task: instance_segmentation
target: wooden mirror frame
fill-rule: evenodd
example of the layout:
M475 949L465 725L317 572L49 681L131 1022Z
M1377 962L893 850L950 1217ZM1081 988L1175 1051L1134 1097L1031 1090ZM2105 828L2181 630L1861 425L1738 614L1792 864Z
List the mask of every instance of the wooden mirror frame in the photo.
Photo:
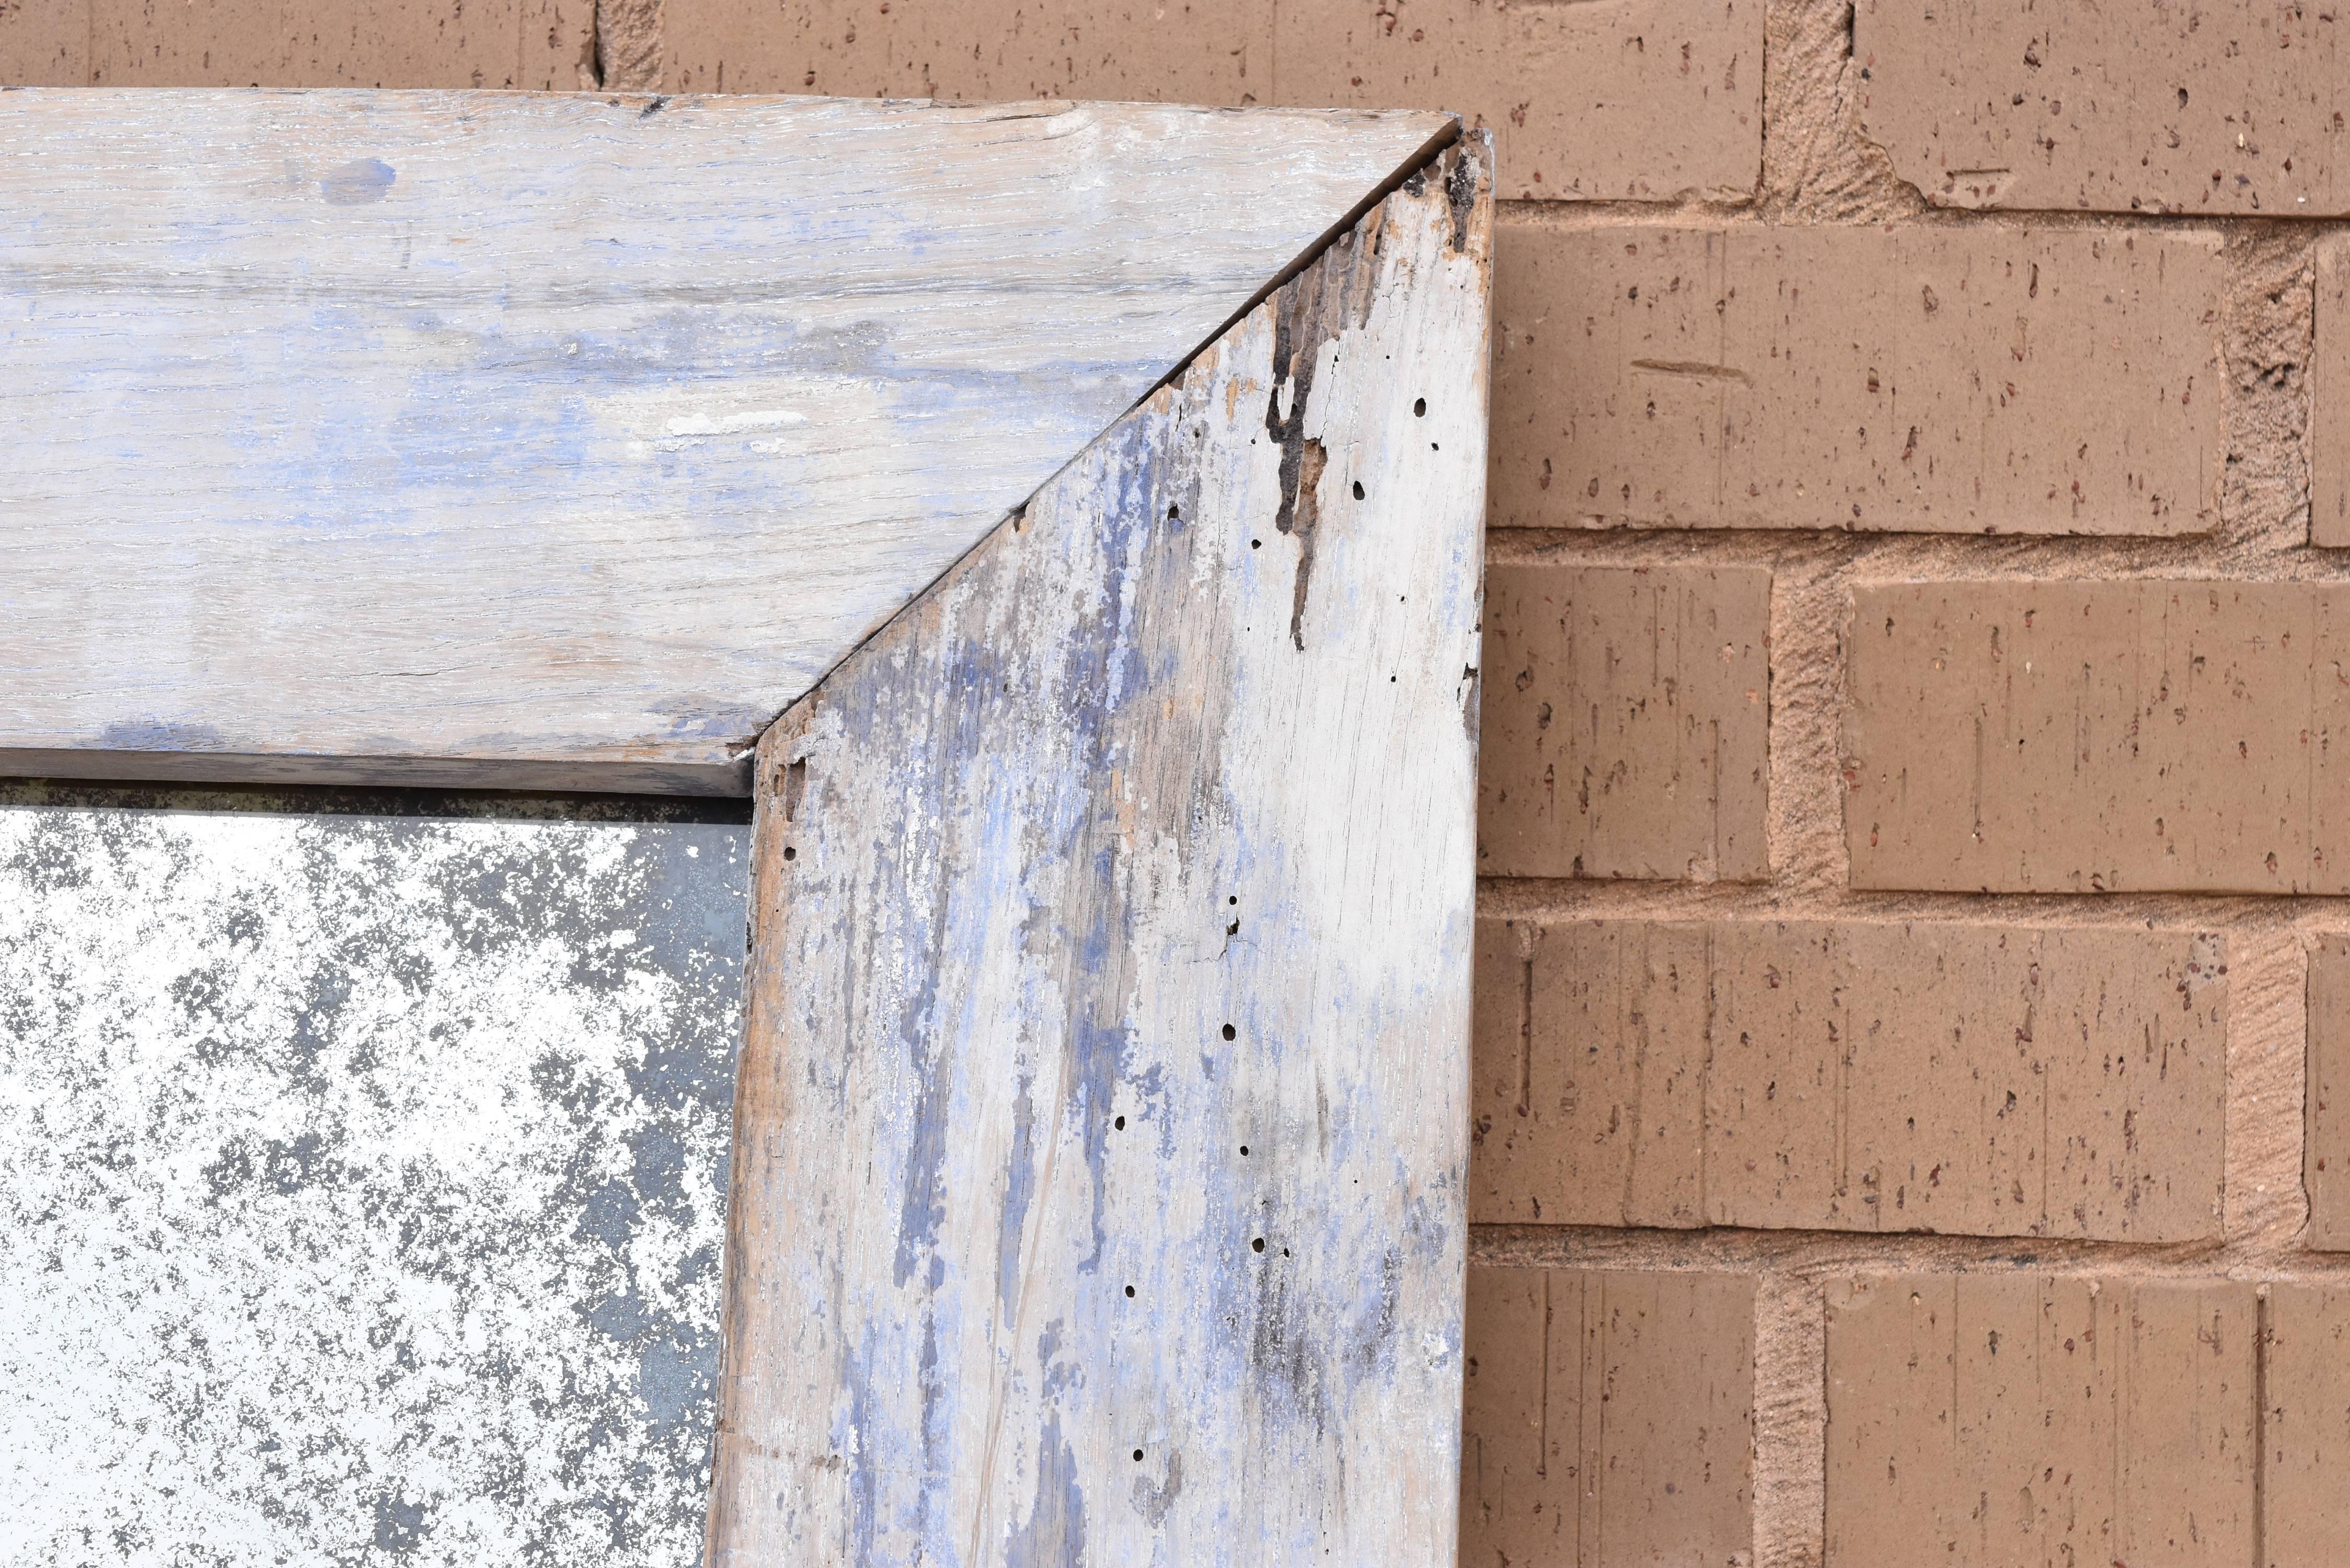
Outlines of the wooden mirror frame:
M1440 1563L1453 1555L1460 1446L1474 793L1491 244L1491 142L1445 117L1056 105L986 111L798 99L536 99L505 94L0 93L0 122L40 151L0 177L20 220L0 254L22 296L10 514L20 566L1 643L0 765L18 774L742 793L755 801L749 1025L738 1095L710 1563ZM816 420L788 406L826 390L864 412ZM380 447L321 467L330 437ZM548 189L588 212L551 219Z

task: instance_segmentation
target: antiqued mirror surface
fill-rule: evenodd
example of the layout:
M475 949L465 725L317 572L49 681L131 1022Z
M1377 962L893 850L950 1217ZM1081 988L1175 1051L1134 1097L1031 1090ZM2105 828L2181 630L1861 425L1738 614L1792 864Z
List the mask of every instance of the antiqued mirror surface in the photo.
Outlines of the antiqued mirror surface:
M685 1565L700 1560L711 1444L733 1076L738 1039L748 828L733 823L430 818L39 805L0 794L0 1295L10 1323L0 1342L0 1561L14 1564L536 1563Z

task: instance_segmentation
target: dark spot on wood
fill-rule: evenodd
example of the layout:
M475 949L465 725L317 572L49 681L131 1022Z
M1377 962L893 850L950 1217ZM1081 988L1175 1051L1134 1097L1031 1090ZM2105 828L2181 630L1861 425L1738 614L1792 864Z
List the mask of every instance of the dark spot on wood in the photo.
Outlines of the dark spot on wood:
M805 758L788 763L782 771L780 788L785 821L794 821L806 789L806 763Z
M1236 1031L1235 1026L1230 1023L1222 1025L1222 1035L1225 1041L1233 1041L1236 1037Z
M1465 251L1470 223L1477 200L1480 171L1470 144L1458 144L1449 151L1445 192L1451 220L1451 249L1456 253Z
M1377 260L1366 252L1376 247L1357 247L1349 254L1334 251L1282 291L1274 311L1274 380L1265 420L1265 430L1281 447L1281 497L1275 517L1276 531L1296 537L1300 545L1291 629L1294 645L1303 651L1303 617L1309 592L1318 515L1318 484L1328 457L1320 441L1306 436L1303 426L1322 348L1367 321L1377 280Z

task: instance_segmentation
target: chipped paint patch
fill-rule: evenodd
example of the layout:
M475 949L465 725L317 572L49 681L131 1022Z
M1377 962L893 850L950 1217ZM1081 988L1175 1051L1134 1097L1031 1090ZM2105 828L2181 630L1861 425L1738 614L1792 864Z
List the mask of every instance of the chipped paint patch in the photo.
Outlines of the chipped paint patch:
M0 806L0 1292L10 1323L0 1341L0 1561L25 1564L504 1563L686 1564L699 1560L712 1421L725 1178L740 999L747 832L740 826L188 815Z

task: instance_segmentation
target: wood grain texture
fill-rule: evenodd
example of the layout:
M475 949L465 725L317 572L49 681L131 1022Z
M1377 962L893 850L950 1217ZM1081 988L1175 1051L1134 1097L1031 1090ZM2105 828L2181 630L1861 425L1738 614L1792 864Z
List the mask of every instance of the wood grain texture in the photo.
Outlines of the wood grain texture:
M664 787L741 792L750 738L1451 125L1443 116L1055 104L964 109L844 100L546 98L470 93L57 92L1 93L0 423L0 768L129 776L198 764L209 777L307 776L304 759L359 759L372 779L428 763L475 783Z
M741 1094L712 1564L1433 1564L1453 1560L1460 1429L1479 594L1490 263L1490 141L1461 142L1062 472L1026 509L771 729L760 742L749 1031Z

